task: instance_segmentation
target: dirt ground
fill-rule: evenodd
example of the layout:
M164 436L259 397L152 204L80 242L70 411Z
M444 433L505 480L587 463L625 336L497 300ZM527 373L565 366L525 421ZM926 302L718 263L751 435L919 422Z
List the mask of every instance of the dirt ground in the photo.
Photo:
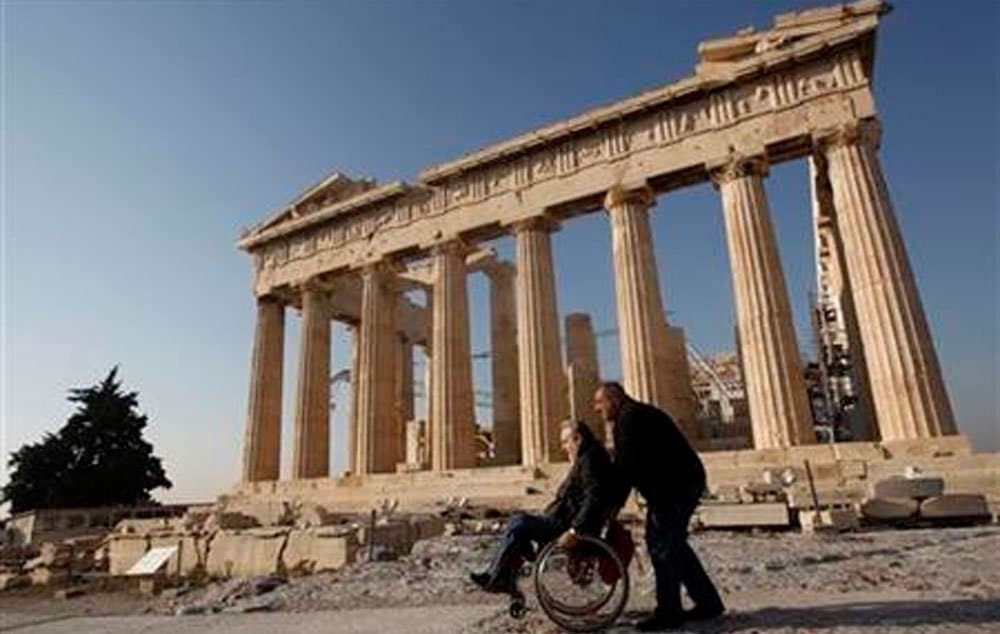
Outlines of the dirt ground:
M1000 632L1000 526L863 532L842 535L804 536L797 533L747 533L701 532L691 540L729 607L726 617L690 630L709 632ZM404 608L455 610L467 606L470 619L459 632L558 632L539 609L530 610L526 619L515 621L507 615L505 598L481 593L468 581L468 572L486 566L497 536L459 536L437 538L418 543L411 554L395 561L357 564L340 571L293 579L265 593L259 593L261 580L232 580L146 599L128 591L90 591L74 599L54 599L50 591L31 590L0 593L0 631L55 631L24 626L31 622L97 615L163 615L159 621L185 619L185 631L212 612L241 613L265 611L272 620L279 613L297 613L296 620L314 613L342 612L346 629L351 614L374 610L405 612ZM626 612L613 631L633 631L629 624L653 606L651 571L644 557L638 557L631 567L632 590Z

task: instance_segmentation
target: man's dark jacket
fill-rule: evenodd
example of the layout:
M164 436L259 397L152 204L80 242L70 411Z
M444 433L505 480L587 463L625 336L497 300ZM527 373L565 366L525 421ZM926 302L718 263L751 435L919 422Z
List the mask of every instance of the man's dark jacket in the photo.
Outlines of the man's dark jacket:
M706 476L701 460L671 418L664 412L653 406L629 399L624 403L614 426L614 461L620 480L615 502L617 508L623 506L631 489L635 488L650 505L696 501L705 490Z
M610 504L616 488L614 469L607 451L597 443L588 443L582 447L569 472L556 493L556 497L544 511L544 515L555 521L563 531L573 527L578 533L593 535L598 534L606 521L611 508Z

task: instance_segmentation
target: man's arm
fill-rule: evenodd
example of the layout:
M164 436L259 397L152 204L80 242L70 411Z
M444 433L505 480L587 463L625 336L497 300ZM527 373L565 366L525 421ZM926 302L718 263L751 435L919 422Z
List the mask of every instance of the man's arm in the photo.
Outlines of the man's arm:
M632 416L624 416L618 423L619 429L615 436L614 467L615 467L613 492L611 507L617 513L625 504L631 491L638 483L639 447L640 440L637 436L637 427L636 422Z
M583 499L569 525L578 533L593 534L599 533L605 519L607 508L607 494L610 476L607 463L602 470L597 459L589 453L580 456L579 484L583 493Z

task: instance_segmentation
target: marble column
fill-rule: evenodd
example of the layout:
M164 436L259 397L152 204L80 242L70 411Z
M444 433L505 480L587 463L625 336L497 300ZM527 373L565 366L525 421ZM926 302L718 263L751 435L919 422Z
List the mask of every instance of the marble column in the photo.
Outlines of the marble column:
M821 332L821 340L829 355L834 347L840 347L849 360L850 367L840 371L847 375L833 380L827 375L825 388L832 398L839 399L849 395L855 399L854 406L849 411L843 410L843 423L848 425L855 441L878 440L877 426L874 409L871 404L871 390L856 313L853 302L850 280L844 264L843 240L837 223L832 190L825 158L819 155L809 157L809 168L817 260L817 292L826 332ZM831 356L821 355L820 362L830 364L832 360ZM830 308L834 313L832 322L827 312ZM848 382L845 390L845 378Z
M397 462L405 462L406 450L406 423L414 418L414 406L413 343L404 337L399 336L399 348L397 356L396 399L396 406L400 428L399 438L400 442L398 449Z
M942 436L956 433L955 421L929 328L899 226L890 199L877 152L880 134L877 121L866 121L840 129L818 141L827 160L838 226L841 231L845 258L881 437L884 441Z
M582 420L589 426L599 440L604 444L606 439L605 423L593 409L593 396L600 384L600 375L596 339L591 320L590 315L585 313L570 313L565 318L567 377L569 384L569 393L570 417L576 420Z
M432 258L434 263L432 355L431 360L431 394L429 424L432 469L438 471L475 466L475 414L474 410L467 282L467 272L465 262L466 248L459 242L450 242L435 247Z
M285 312L284 305L280 300L270 297L258 297L257 302L257 320L251 364L251 375L249 401L244 447L242 481L249 482L280 479L280 459Z
M750 414L754 447L759 449L816 443L788 295L762 179L766 172L766 163L761 159L736 159L711 174L721 193L732 274L745 388Z
M396 389L398 341L395 329L397 294L390 266L386 262L367 266L362 273L362 300L361 319L358 339L357 414L355 472L359 474L394 472L402 440L397 436L402 433L396 405Z
M349 327L352 355L351 359L350 380L351 404L348 425L348 460L347 470L352 474L357 473L358 456L360 452L358 429L358 407L359 401L358 388L359 366L359 349L360 345L359 334L359 324L355 323Z
M609 215L611 225L620 351L624 387L632 398L655 405L669 413L682 430L690 434L695 423L695 411L683 388L684 381L671 380L670 369L681 365L670 358L671 350L668 339L667 324L662 301L649 220L649 210L656 200L651 189L644 187L632 190L614 188L608 192L604 203Z
M297 479L329 476L330 448L329 430L330 414L330 341L331 319L328 300L325 291L308 284L302 288L302 315L299 358L293 460L293 477Z
M490 281L491 343L492 402L493 406L493 434L497 464L517 464L521 457L521 431L520 427L516 295L515 290L516 270L511 263L499 262L487 266L484 270Z
M556 226L545 219L537 218L515 224L517 261L516 292L517 328L522 456L522 465L533 465L562 459L559 443L559 425L568 413L567 395L561 358L559 326L550 233Z

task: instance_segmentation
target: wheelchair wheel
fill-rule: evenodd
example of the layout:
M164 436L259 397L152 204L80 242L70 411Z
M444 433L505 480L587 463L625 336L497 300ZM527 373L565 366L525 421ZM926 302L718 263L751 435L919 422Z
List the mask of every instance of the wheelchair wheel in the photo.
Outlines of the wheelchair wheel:
M560 548L553 542L540 553L535 568L535 588L539 603L545 613L554 623L567 630L575 632L595 631L608 627L619 617L627 602L629 589L628 571L616 553L603 541L589 537L582 537L579 544L570 550Z

